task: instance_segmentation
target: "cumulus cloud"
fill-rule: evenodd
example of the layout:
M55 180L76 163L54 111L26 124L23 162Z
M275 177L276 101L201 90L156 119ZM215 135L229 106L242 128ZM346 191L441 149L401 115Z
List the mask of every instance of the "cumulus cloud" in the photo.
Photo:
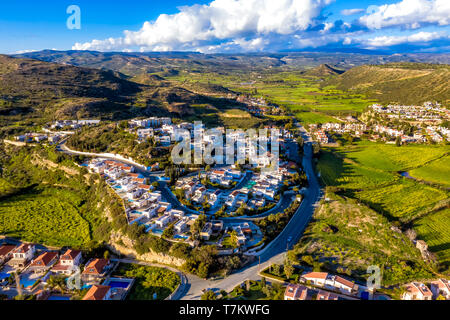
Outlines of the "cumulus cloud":
M341 14L347 16L353 15L365 12L366 10L364 9L356 8L354 9L345 9L341 11Z
M414 34L401 36L381 36L366 40L366 44L370 47L388 47L406 43L415 43L428 42L439 39L445 39L449 37L438 32L419 32Z
M389 27L400 26L404 28L416 29L424 25L434 25L445 26L450 24L450 0L403 0L397 3L381 5L382 6L370 6L368 9L368 14L363 16L359 20L359 22L371 29L379 29Z
M136 47L146 51L195 50L213 51L224 47L233 48L240 48L244 51L254 51L266 49L277 36L297 35L302 32L321 24L324 19L321 15L322 9L335 0L215 0L207 5L196 5L180 7L180 12L172 15L162 14L153 22L145 22L142 28L137 31L124 31L124 37L95 40L85 43L77 43L73 46L73 50L97 50L101 51L116 50L122 50L132 47Z

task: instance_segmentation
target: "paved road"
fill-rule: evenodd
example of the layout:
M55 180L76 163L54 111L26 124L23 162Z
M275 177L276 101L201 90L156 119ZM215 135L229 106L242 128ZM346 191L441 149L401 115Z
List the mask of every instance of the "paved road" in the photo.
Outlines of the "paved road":
M204 281L204 289L210 289L217 292L221 290L229 291L247 279L255 280L259 279L258 272L273 263L278 262L282 262L286 251L292 247L301 237L321 197L321 191L320 186L312 165L312 157L313 155L311 141L306 132L301 127L305 143L304 148L303 167L309 180L309 186L304 198L299 208L281 234L269 244L266 248L257 258L258 260L245 268L236 271L226 278L220 281ZM198 300L202 293L199 285L197 290L190 290L183 298L183 300ZM288 237L292 237L292 241L288 243Z
M286 251L292 247L301 237L316 207L321 196L321 189L312 165L312 159L313 153L311 140L305 129L298 125L305 142L304 147L303 167L308 179L309 186L302 202L299 208L283 231L257 256L257 261L242 269L236 271L225 279L218 281L204 280L192 275L187 275L185 279L187 280L182 289L177 293L175 298L180 298L183 300L198 300L202 294L202 290L209 289L216 291L224 290L229 291L247 279L259 279L258 272L272 263L278 262L282 262ZM162 183L161 189L163 197L170 199L174 208L182 206L165 184L166 183ZM148 172L140 172L154 181L157 179ZM296 149L291 149L291 157L298 153ZM288 238L293 238L288 244ZM289 148L296 148L292 146Z

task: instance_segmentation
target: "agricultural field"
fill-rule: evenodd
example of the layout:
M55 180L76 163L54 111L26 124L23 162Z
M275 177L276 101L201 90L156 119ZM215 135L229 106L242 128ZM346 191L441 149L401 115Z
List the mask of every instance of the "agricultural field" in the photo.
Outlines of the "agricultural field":
M450 269L450 209L445 209L426 216L418 220L414 221L414 229L417 233L419 238L425 240L429 246L429 249L434 252L438 260L442 266L442 270L449 273Z
M450 156L446 156L442 158L431 162L421 167L414 169L409 172L410 176L416 179L439 184L447 188L450 188Z
M14 195L0 201L0 233L8 236L21 238L26 241L56 246L68 246L81 247L91 240L90 233L90 223L84 219L80 211L83 204L83 199L75 193L62 189L45 187L47 188L33 188L25 192Z
M416 226L420 224L419 239L432 230L440 230L434 234L434 245L430 244L430 249L435 251L440 263L447 263L446 253L439 253L446 244L450 235L450 229L446 227L448 219L436 212L449 206L449 191L441 187L426 184L400 176L399 171L406 171L416 174L418 178L440 184L444 187L450 183L449 179L450 175L445 174L447 160L448 146L435 146L413 145L398 147L390 145L362 141L355 144L332 148L323 148L316 168L320 173L322 182L326 185L334 188L337 193L358 200L386 218L390 221L405 225L411 222Z
M305 124L329 122L337 122L338 120L332 116L337 115L353 114L362 111L368 106L376 101L368 99L362 94L358 94L350 93L337 89L333 86L327 86L321 87L322 79L318 77L302 75L300 72L293 72L263 73L255 73L239 75L205 74L182 73L168 79L182 84L189 83L211 83L224 86L236 92L245 93L257 97L263 97L268 101L275 104L289 108L292 113L294 113L298 120Z
M437 209L444 207L448 204L448 193L436 188L410 181L400 181L400 182L380 188L357 192L355 195L376 210L385 214L392 219L397 219L405 223L415 218L432 212Z
M366 278L367 267L371 265L377 265L383 270L383 284L388 285L405 282L411 279L425 278L430 275L421 257L420 253L409 240L401 233L392 231L390 221L373 210L353 199L339 196L331 192L326 192L327 201L322 201L321 205L314 215L312 221L308 226L301 240L288 255L293 256L301 263L313 264L314 269L328 270L332 272L346 274L362 281Z
M163 300L169 296L177 287L180 283L180 278L176 273L165 268L149 266L144 266L132 264L120 264L114 273L114 276L121 276L135 279L135 282L131 291L127 297L128 300L153 300L153 296L156 292L156 300Z

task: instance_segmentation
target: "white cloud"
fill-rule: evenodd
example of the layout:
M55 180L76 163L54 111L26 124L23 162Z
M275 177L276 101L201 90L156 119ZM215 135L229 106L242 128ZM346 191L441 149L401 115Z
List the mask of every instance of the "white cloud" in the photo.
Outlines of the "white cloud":
M450 24L450 0L403 0L395 4L376 6L370 6L368 9L368 14L363 16L359 19L359 22L371 29L379 29L387 27L399 26L412 29L417 29L423 25L430 24L445 26Z
M181 7L179 13L171 15L162 14L153 22L145 22L142 28L137 31L124 31L124 37L101 40L95 40L85 43L77 43L73 46L73 50L97 50L101 51L116 50L122 50L133 47L138 47L142 50L155 51L186 50L200 50L210 51L224 47L239 48L244 51L254 51L266 49L274 35L283 36L297 34L319 24L322 19L320 15L323 8L335 0L214 0L208 5L195 5Z
M410 35L400 36L381 36L366 40L366 44L370 47L387 47L400 44L407 43L429 42L436 39L447 38L447 36L437 32L421 32Z
M341 11L341 14L347 16L353 15L357 14L362 13L366 10L363 9L356 8L354 9L345 9Z

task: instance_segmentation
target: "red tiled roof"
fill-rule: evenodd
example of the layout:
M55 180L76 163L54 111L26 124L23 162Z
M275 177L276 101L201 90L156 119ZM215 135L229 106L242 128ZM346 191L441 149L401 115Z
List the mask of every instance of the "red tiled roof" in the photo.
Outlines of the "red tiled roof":
M338 300L338 296L334 294L327 291L319 291L318 295L317 296L316 300Z
M21 244L20 246L15 249L14 253L25 253L29 251L32 247L34 245L28 244Z
M39 256L35 259L33 261L30 266L31 267L44 267L49 265L58 255L58 253L56 252L45 252Z
M17 247L13 245L3 245L1 246L0 247L0 257L4 257L8 255L12 251Z
M321 279L325 280L327 278L328 274L329 273L321 272L311 272L306 274L305 274L301 277L305 278L310 279Z
M83 274L89 274L98 275L102 274L105 267L108 263L109 261L105 259L94 259L86 266L83 272Z
M107 294L111 287L109 286L97 285L93 285L86 294L83 298L82 300L103 300L104 298Z
M298 284L289 284L286 289L285 293L285 297L288 297L294 300L306 300L308 295L308 288L305 287Z
M354 283L339 276L336 276L335 281L336 282L337 282L346 286L352 288L354 287Z
M82 251L78 250L69 249L61 256L60 260L74 260L81 252Z

